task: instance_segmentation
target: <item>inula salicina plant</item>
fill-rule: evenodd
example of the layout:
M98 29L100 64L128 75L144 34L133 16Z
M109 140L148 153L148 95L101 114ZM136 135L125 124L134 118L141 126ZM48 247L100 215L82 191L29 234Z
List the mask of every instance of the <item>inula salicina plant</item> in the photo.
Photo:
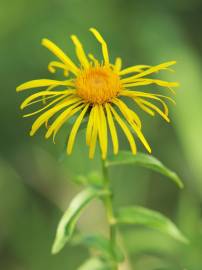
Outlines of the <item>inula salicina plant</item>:
M169 113L167 102L176 103L170 96L160 94L141 91L141 86L152 85L168 89L172 95L176 91L172 89L178 86L178 82L171 82L149 77L151 75L160 71L171 70L170 67L175 64L174 60L154 66L144 65L136 65L122 69L122 60L118 57L113 64L110 59L106 42L95 28L91 28L90 31L101 45L103 59L100 63L93 54L86 54L80 41L75 35L70 36L74 45L78 63L74 63L60 48L48 39L43 39L42 44L55 55L57 59L49 63L48 68L51 73L55 73L58 68L64 72L64 80L39 79L24 83L17 87L17 93L35 88L35 93L26 98L21 105L21 109L37 105L37 109L23 116L27 117L37 115L30 132L31 137L44 125L46 129L45 138L53 137L54 142L58 132L67 121L70 125L66 126L68 135L66 153L71 155L77 134L81 129L86 128L85 139L89 149L89 158L93 160L97 142L99 146L103 173L102 181L99 179L85 183L84 190L74 197L59 223L52 249L53 254L57 253L74 237L76 224L83 210L93 199L100 199L104 205L109 226L109 235L107 236L97 234L82 236L76 238L87 246L98 251L81 266L79 270L100 270L117 269L127 256L127 254L123 255L122 248L117 238L117 233L120 224L137 224L161 231L182 242L187 241L177 227L167 218L158 212L138 206L130 206L115 210L112 202L113 196L108 175L108 168L112 166L118 166L122 164L130 164L142 166L158 172L176 182L179 187L184 186L177 175L166 167L158 160L151 155L151 148L143 133L142 122L135 110L135 105L148 114L152 116L159 114L165 121L169 122ZM123 132L128 141L131 151L119 151L118 130ZM135 137L141 141L149 154L137 153ZM112 144L113 154L108 150L110 142ZM130 106L127 104L130 99Z

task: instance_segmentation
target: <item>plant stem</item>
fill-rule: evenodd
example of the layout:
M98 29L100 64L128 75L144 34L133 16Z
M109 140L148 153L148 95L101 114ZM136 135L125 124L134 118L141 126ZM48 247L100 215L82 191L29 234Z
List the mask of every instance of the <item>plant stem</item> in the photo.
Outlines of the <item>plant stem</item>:
M108 175L108 172L104 160L102 160L103 181L104 190L105 189L109 191L109 196L107 196L103 199L107 215L108 223L109 223L110 237L110 241L113 254L116 248L116 232L117 230L116 225L116 221L114 213L112 201L112 197L110 183ZM114 266L113 270L117 270L118 268L117 261L116 263L115 253L114 255Z

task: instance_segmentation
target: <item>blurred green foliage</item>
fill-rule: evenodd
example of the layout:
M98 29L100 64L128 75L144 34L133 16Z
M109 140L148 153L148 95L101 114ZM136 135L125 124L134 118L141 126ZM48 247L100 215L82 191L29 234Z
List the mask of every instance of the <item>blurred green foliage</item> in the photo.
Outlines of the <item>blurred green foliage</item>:
M16 94L15 87L25 81L37 78L50 78L55 76L48 74L47 63L53 57L39 45L42 38L47 37L54 41L72 56L75 52L68 36L73 33L78 34L87 49L99 54L100 48L87 30L93 25L102 33L109 45L111 57L122 56L125 66L133 64L156 64L169 60L177 60L176 73L168 75L168 79L180 81L181 86L177 94L177 106L172 108L172 125L168 125L158 118L152 119L142 114L144 121L144 130L153 148L153 155L179 174L186 184L183 191L177 190L175 185L168 181L162 181L163 176L130 166L112 168L110 172L114 193L115 206L138 204L160 211L174 221L190 240L190 245L180 244L166 236L140 227L134 228L122 227L122 241L129 255L128 263L136 270L200 270L202 266L202 150L202 129L201 120L202 114L201 67L202 37L199 30L202 25L202 4L200 0L186 0L182 1L170 0L141 0L45 0L41 1L15 0L10 1L0 0L0 30L1 87L0 110L1 119L0 164L0 269L11 270L50 270L63 269L74 270L88 257L88 251L82 246L67 246L59 255L51 256L50 251L58 220L71 199L79 189L76 183L78 176L94 171L99 174L100 170L99 156L97 155L94 161L89 161L82 131L80 134L72 157L63 156L64 149L65 129L58 139L55 147L51 141L45 141L42 132L33 138L28 137L28 132L33 119L22 119L19 104L25 96ZM78 228L82 233L97 231L105 233L107 229L103 207L96 201L81 218ZM127 148L127 144L122 140L121 148ZM121 269L127 269L126 265Z

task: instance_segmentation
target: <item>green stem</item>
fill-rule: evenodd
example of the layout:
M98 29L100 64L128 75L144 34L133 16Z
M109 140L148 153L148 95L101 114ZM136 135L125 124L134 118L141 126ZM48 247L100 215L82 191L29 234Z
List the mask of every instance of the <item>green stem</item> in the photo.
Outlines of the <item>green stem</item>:
M107 215L108 223L109 223L110 237L111 246L113 253L114 253L116 246L116 235L117 233L116 222L113 207L112 201L112 197L110 183L107 169L105 165L105 161L103 159L102 161L103 180L103 184L104 188L105 189L109 191L109 196L107 196L103 199ZM114 266L113 270L117 270L118 268L117 261L116 263L115 253L114 255Z

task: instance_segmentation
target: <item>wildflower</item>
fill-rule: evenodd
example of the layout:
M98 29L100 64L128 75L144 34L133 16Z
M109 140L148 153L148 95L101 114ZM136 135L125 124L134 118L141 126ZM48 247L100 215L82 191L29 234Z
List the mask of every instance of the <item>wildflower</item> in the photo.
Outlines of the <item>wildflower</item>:
M102 49L103 60L101 63L91 54L86 55L82 45L76 35L70 36L74 44L79 65L75 64L61 49L48 39L42 39L42 45L49 49L59 60L50 62L48 68L51 73L55 73L57 69L61 69L68 79L64 80L58 80L42 79L29 81L17 87L17 92L35 88L40 90L25 99L20 108L23 109L34 104L42 104L41 108L31 113L24 115L26 117L42 113L34 122L29 135L33 136L41 126L46 125L47 131L44 138L54 137L54 138L62 126L73 116L78 115L72 127L67 143L67 153L71 154L77 133L84 118L87 117L86 138L86 142L89 147L89 157L93 159L97 140L99 140L100 147L103 159L107 157L108 141L108 129L110 133L112 141L114 154L118 154L119 144L115 122L119 125L128 140L132 153L136 154L136 145L133 133L136 134L149 153L151 149L142 132L141 121L136 112L125 103L126 98L130 99L144 111L153 116L157 113L169 123L168 111L168 107L164 100L165 99L173 101L171 98L163 95L139 91L137 91L137 87L148 85L156 85L168 88L179 86L176 82L169 82L158 79L148 78L147 76L161 70L165 70L175 63L175 61L166 62L156 66L138 65L122 69L122 59L117 57L114 64L110 62L107 45L105 41L96 29L92 28L90 30L100 44ZM151 101L157 102L163 107L161 109Z

